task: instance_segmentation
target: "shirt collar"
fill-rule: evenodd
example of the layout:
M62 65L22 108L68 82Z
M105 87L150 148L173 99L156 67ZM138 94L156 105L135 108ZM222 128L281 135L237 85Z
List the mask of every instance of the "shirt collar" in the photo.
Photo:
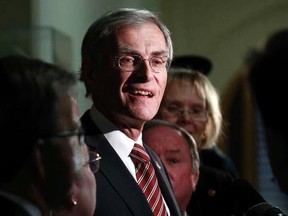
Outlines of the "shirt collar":
M97 110L94 104L90 110L90 116L99 129L103 132L103 134L110 144L122 159L129 157L129 155L132 150L135 143L135 141L127 136L126 134L121 131L108 119L101 113ZM142 132L136 141L138 144L143 145L142 138Z

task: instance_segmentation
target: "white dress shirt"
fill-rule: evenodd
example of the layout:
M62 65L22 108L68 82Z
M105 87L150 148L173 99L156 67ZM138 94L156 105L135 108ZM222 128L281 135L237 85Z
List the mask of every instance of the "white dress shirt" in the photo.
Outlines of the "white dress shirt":
M136 142L133 139L130 138L121 131L110 121L105 117L93 106L92 107L90 111L90 116L99 129L102 131L105 137L109 142L112 147L116 152L123 162L131 174L134 178L136 181L136 172L134 164L129 155L130 155L135 143L137 142L139 144L143 146L142 137L142 133L139 137ZM107 132L104 131L109 131Z
M94 105L93 104L90 110L90 116L93 121L101 131L112 147L116 152L123 162L133 177L137 182L135 166L130 156L130 154L133 148L135 143L136 143L143 146L142 136L142 132L136 141L130 138L116 127L115 125L96 109ZM164 204L165 204L168 215L169 216L170 216L170 211L164 199Z

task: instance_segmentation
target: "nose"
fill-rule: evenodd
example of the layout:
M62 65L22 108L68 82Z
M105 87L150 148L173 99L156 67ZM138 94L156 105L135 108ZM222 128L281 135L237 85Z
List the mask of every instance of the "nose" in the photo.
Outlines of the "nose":
M191 116L189 112L190 111L184 110L182 110L181 114L179 116L179 121L183 123L183 122L188 123L192 122L191 121Z
M155 72L151 65L150 60L148 59L142 59L141 66L139 67L145 67L147 71L148 69L151 70L153 72Z
M187 119L191 117L190 116L189 110L188 112L185 108L181 113L182 117L183 115L183 118Z
M138 70L134 72L136 72L138 76L139 77L143 79L141 80L145 80L145 81L150 79L153 75L154 71L152 67L150 66L149 59L143 59L143 60Z

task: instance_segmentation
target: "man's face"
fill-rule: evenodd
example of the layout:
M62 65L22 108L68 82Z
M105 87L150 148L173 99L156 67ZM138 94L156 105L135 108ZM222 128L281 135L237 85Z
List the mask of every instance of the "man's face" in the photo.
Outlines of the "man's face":
M174 191L175 197L181 210L185 210L191 198L192 192L195 190L198 179L198 172L194 173L192 171L192 165L189 147L182 135L174 129L166 126L157 126L146 130L143 134L143 141L152 148L159 157L164 164L168 171L169 176L171 180ZM161 134L161 136L158 135Z
M115 40L110 42L114 44L116 42L116 47L112 48L110 47L112 51L108 54L109 58L105 60L104 66L93 72L96 74L93 86L93 99L94 103L99 110L111 119L117 122L123 122L124 124L135 120L143 122L152 119L157 112L164 92L167 78L167 72L165 68L162 72L156 73L151 68L148 60L144 60L138 69L129 72L121 70L118 66L118 61L117 57L125 55L136 55L140 56L144 59L149 59L153 56L168 56L168 51L163 34L157 26L153 24L148 23L143 25L134 27L125 27L118 31Z
M62 137L57 135L79 128L79 123L78 125L75 113L75 107L77 105L73 101L72 97L63 97L58 103L58 119L57 117L58 124L57 131L48 141L49 143L45 144L42 151L43 162L44 164L45 182L46 192L49 199L57 205L62 204L67 202L67 195L71 189L75 173L76 164L73 159L75 150L80 148L78 138L77 136L72 136Z
M81 213L86 212L93 213L95 209L96 199L96 183L94 175L90 169L86 164L89 159L87 147L83 142L82 144L78 133L80 128L78 104L75 98L66 96L59 101L59 117L58 134L61 134L69 132L69 136L62 137L56 135L51 137L49 144L45 145L45 151L43 155L45 163L45 181L47 189L46 193L49 199L53 200L54 203L57 198L58 205L69 204L70 200L66 200L71 196L79 203L84 203L76 206L73 211Z
M82 156L84 156L81 161L80 166L82 167L81 170L80 175L75 180L72 190L74 197L78 204L74 208L75 215L92 215L95 210L96 206L96 179L89 166L89 155L87 145L82 145L80 150L82 154Z

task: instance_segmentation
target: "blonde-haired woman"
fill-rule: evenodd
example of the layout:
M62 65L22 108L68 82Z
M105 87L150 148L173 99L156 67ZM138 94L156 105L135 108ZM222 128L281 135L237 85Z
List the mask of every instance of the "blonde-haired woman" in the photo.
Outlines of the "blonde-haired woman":
M237 176L237 172L233 163L230 158L226 155L217 147L217 143L222 131L222 116L219 101L219 96L216 90L208 78L200 72L182 68L171 68L168 74L167 84L164 96L159 110L156 117L179 125L187 130L196 139L198 148L200 155L200 160L202 165L210 166L222 170L229 172L233 176Z

